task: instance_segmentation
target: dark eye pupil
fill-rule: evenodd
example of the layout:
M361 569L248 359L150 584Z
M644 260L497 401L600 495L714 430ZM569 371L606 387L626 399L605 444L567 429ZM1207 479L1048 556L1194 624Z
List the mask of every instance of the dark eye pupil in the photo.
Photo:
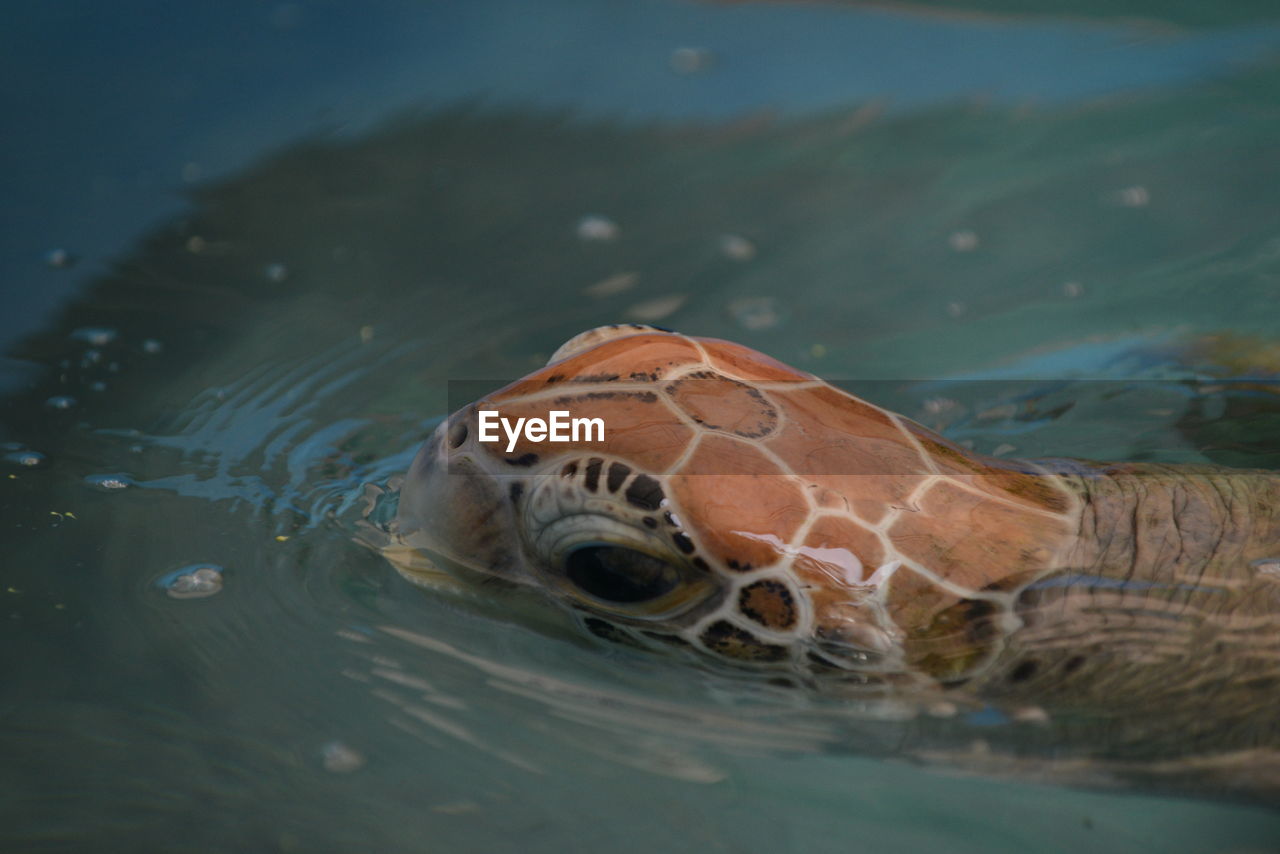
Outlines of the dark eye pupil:
M568 578L580 589L601 600L620 603L642 602L657 598L673 590L679 582L679 575L674 566L660 559L636 550L620 546L599 545L579 547L567 556L565 570Z

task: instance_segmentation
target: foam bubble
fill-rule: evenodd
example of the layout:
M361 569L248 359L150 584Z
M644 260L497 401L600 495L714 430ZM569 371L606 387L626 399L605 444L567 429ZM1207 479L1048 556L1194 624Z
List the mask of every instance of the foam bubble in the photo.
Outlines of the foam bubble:
M215 564L207 563L191 564L161 577L156 583L172 598L177 599L204 598L217 594L223 587L223 568Z

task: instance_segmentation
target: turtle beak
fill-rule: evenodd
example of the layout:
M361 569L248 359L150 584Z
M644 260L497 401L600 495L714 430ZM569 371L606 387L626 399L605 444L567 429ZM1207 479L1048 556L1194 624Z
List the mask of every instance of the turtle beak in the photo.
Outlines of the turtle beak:
M529 577L512 505L501 479L481 468L475 443L458 424L465 425L468 411L462 410L440 425L419 451L402 485L396 525L404 545L424 551L429 561L446 566L460 566L515 582Z

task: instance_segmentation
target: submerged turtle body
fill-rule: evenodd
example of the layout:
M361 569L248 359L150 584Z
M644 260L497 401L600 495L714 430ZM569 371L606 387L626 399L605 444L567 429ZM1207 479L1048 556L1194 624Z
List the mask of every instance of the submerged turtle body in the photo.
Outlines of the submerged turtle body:
M633 325L595 329L564 344L548 366L451 416L421 450L402 487L396 529L399 567L411 579L441 568L468 578L473 572L542 590L571 609L595 633L643 645L688 647L713 657L881 692L920 690L1039 708L1088 722L1092 714L1108 720L1118 756L1161 756L1280 747L1280 498L1280 476L1212 467L997 459L975 454L904 418L739 345ZM552 409L603 420L604 441L481 442L477 413L483 409L508 419L546 417Z

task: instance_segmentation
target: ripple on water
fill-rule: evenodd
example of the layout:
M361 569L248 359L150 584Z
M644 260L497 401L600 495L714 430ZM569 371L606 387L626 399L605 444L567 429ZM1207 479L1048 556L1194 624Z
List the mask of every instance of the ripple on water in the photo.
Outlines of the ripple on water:
M47 465L49 461L47 456L39 452L18 447L7 449L1 458L7 465L25 468L41 468Z
M180 496L247 504L268 515L290 514L311 529L334 513L341 514L357 504L363 483L382 480L405 469L437 418L343 417L343 413L365 409L361 385L389 362L415 353L415 344L392 344L376 351L356 345L344 345L308 359L257 367L225 386L205 389L160 434L146 436L135 431L104 429L97 433L127 439L133 452L149 449L167 451L144 465L145 472L92 475L85 483L105 491L127 487L170 492Z

